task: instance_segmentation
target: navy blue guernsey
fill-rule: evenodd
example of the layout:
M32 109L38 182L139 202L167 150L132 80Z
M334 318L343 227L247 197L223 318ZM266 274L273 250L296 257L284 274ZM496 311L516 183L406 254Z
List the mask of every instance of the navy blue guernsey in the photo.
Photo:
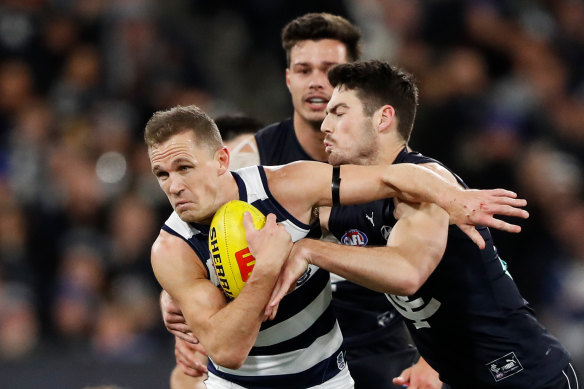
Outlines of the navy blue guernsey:
M381 339L393 335L404 338L405 332L401 323L401 317L395 310L382 293L375 292L344 280L333 275L333 305L344 339L344 344L348 346L368 344L379 344ZM301 160L313 160L300 145L295 133L292 119L287 119L281 122L272 124L257 132L255 137L259 152L261 165L276 165L285 164ZM317 226L312 228L308 237L320 237L320 228ZM406 346L404 342L398 341L391 341L392 347L399 348ZM395 332L387 328L395 325Z
M570 360L563 346L539 324L527 302L523 299L507 269L505 262L500 259L488 229L484 227L478 228L486 243L486 249L480 250L457 226L450 226L446 251L439 265L416 294L409 296L387 295L388 299L404 318L419 352L440 375L441 379L455 388L496 388L531 389L541 387L557 376ZM358 240L367 245L385 245L389 234L396 221L393 215L394 206L392 198L361 205L333 207L329 222L332 233L343 242ZM416 152L408 152L404 148L393 163L440 163ZM466 187L458 177L460 183Z
M256 132L255 137L260 158L260 165L280 165L302 160L313 160L302 147L299 142L294 131L292 118L270 125Z

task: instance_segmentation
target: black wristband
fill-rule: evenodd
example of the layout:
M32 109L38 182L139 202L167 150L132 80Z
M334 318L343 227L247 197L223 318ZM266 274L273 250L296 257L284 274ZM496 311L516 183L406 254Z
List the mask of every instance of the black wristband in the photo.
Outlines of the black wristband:
M340 184L341 180L340 175L340 166L333 166L332 175L331 189L332 193L332 200L333 206L341 205L340 204Z

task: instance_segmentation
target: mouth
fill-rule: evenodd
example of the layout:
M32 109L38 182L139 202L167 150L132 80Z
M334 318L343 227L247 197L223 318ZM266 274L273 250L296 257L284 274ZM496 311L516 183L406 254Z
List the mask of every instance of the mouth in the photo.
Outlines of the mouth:
M325 148L325 152L330 154L332 151L333 144L326 140L323 143Z
M325 109L327 104L329 100L327 97L323 96L308 96L304 101L309 104L312 108L317 110L321 110Z
M179 201L174 204L174 207L176 211L177 211L181 210L190 204L190 202L188 201Z

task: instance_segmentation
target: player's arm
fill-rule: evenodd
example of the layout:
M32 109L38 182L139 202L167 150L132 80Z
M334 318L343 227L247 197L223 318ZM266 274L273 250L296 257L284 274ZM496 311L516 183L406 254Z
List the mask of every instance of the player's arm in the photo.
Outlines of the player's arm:
M400 295L411 295L418 290L438 264L445 250L448 230L448 214L435 204L428 203L408 204L406 209L402 210L402 216L393 228L386 246L378 247L364 247L350 246L310 239L303 239L295 244L287 264L282 273L282 278L294 262L300 262L299 268L312 264L330 271L348 280L376 291ZM295 273L292 278L297 277Z
M338 189L340 204L353 204L367 202L385 198L395 197L410 202L431 202L437 204L448 212L451 222L458 225L482 248L484 244L482 237L470 226L483 225L511 232L519 232L521 227L494 218L494 214L527 218L529 213L516 207L526 206L526 200L517 199L515 193L503 189L487 190L465 190L458 185L446 180L439 174L423 166L405 163L386 166L368 166L344 165L340 167ZM311 211L306 209L311 206L330 206L333 202L333 167L324 163L302 161L290 164L270 172L269 182L271 191L293 215L305 215Z
M238 368L243 363L255 341L261 324L265 317L264 310L282 265L289 252L291 244L289 235L277 226L273 215L269 215L262 233L255 231L247 231L254 226L249 217L243 217L249 239L256 239L248 245L256 260L254 270L238 297L228 304L222 292L206 278L206 270L190 247L179 238L162 231L153 246L151 259L154 273L162 287L177 301L189 326L204 347L210 357L217 363L228 368Z
M163 289L160 295L160 306L163 320L167 330L176 337L186 342L193 344L198 344L199 342L197 338L193 336L192 332L187 323L178 304L174 301L170 295Z
M177 367L171 375L171 389L187 388L195 386L188 383L193 382L201 381L206 377L207 369L207 355L205 350L196 337L194 337L185 319L179 306L165 290L162 290L160 297L160 304L163 320L167 329L175 338L175 358L177 363ZM190 376L189 378L182 378L183 375Z
M266 314L274 318L279 302L295 285L296 281L304 272L310 263L338 275L352 282L376 291L406 296L414 294L423 284L438 264L445 250L448 233L448 215L443 209L432 203L408 204L403 203L401 211L402 215L392 230L386 246L380 247L364 247L348 246L319 240L305 239L296 242L282 271L266 310Z

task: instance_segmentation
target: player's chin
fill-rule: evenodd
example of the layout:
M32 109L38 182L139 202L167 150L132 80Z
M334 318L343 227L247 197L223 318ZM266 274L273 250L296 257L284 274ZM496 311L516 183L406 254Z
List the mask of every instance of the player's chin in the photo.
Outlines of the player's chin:
M305 114L305 119L309 122L320 128L320 126L324 120L326 115L324 107L323 109L313 110L315 109L308 109L306 113Z
M349 163L344 157L333 151L332 150L329 154L328 159L329 164L334 166L341 165Z
M207 219L204 215L202 215L198 212L194 211L196 210L182 208L182 209L177 208L175 210L178 215L182 221L189 223L194 223L203 221Z

